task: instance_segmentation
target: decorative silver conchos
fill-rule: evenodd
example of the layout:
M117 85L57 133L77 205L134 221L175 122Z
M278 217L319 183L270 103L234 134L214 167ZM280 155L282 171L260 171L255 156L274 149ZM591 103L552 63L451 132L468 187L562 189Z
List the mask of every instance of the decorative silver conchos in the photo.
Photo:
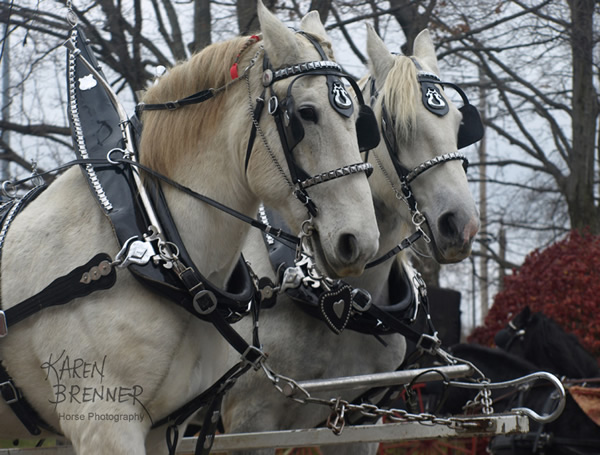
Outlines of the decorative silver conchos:
M272 82L289 77L290 76L323 69L331 69L342 72L343 71L340 65L335 62L326 60L324 61L320 61L308 62L295 65L277 70L274 73ZM263 84L264 82L264 75L263 73Z
M263 73L262 79L262 83L264 87L266 87L270 85L273 81L274 76L272 70L270 69L266 69Z

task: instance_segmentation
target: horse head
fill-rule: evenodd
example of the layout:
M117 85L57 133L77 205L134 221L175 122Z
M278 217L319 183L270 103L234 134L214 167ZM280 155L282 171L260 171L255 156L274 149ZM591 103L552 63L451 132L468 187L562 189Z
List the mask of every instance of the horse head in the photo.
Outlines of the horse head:
M302 66L297 74L273 83L273 93L280 100L286 139L294 160L287 178L280 173L265 174L264 169L274 170L271 157L263 151L252 154L248 164L248 181L267 206L279 211L289 226L297 226L306 219L306 209L299 203L289 203L290 182L297 189L299 179L309 183L301 184L317 210L311 214L313 229L309 227L310 243L322 270L331 276L359 275L368 259L376 253L378 241L378 231L373 217L371 196L367 181L363 173L343 175L355 165L363 167L352 110L360 110L347 93L339 73L334 72L323 75L319 71L302 73ZM273 68L295 68L298 63L323 61L333 62L331 43L316 11L302 18L301 33L296 33L284 26L264 8L259 9L265 51ZM267 144L276 144L280 141L276 128L265 134ZM266 145L257 140L255 145L260 148ZM345 177L328 180L335 174ZM286 162L284 157L277 157L280 163Z
M308 14L302 22L303 34L290 30L258 1L258 14L263 36L240 38L210 46L185 63L172 69L169 74L148 90L146 103L156 103L155 99L179 98L209 87L219 87L211 99L179 111L158 114L162 118L153 121L153 112L144 112L144 132L141 145L141 159L162 172L173 175L222 203L254 217L260 201L279 212L295 233L302 231L321 271L332 277L358 274L377 250L379 238L371 195L366 175L372 168L361 161L353 111L359 108L348 95L342 81L347 75L332 58L330 41L316 13ZM230 219L224 218L212 227L216 235L234 229ZM244 233L238 227L239 246L229 257L240 251ZM189 210L181 210L183 217L194 216ZM214 254L204 249L198 255ZM215 184L214 179L221 179L221 184ZM166 85L170 91L158 89ZM207 149L219 150L208 154ZM193 240L194 231L187 235Z
M540 368L568 378L590 378L600 376L600 368L596 360L580 343L575 335L567 332L556 322L541 312L532 312L529 306L527 306L510 321L505 328L499 331L495 336L496 345L506 351L530 361Z
M427 243L435 259L441 263L459 262L470 254L473 239L479 228L479 214L469 188L465 172L466 159L457 149L481 139L482 130L481 121L475 108L469 104L465 94L455 85L441 81L433 43L427 30L423 30L415 39L412 57L392 54L370 25L367 34L367 49L371 64L371 76L365 88L370 95L384 138L374 155L382 175L371 183L376 206L383 209L377 212L382 233L381 219L390 221L400 212L405 220L404 226L416 225L431 240ZM466 105L459 109L445 94L443 88L449 85L458 91ZM390 184L397 197L390 197Z

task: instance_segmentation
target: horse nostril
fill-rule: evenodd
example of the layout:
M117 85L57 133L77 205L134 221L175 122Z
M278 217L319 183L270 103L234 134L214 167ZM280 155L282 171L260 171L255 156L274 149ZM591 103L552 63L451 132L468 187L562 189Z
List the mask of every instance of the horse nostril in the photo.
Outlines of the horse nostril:
M460 213L449 211L440 216L438 220L438 227L440 235L449 241L454 242L458 245L466 246L470 245L479 228L479 219L476 217L468 219Z
M342 234L338 241L338 252L339 256L346 264L350 264L359 259L360 253L358 242L358 240L354 234Z
M456 219L455 215L451 212L447 212L439 218L438 223L438 228L440 232L444 237L449 238L456 238L460 236L460 231L456 224Z

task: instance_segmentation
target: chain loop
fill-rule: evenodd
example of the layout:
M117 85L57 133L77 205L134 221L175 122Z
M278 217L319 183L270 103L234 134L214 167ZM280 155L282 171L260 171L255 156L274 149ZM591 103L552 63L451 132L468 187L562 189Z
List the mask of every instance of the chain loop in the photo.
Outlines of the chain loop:
M392 422L417 422L423 425L444 425L456 429L467 429L474 424L462 418L451 417L445 418L439 417L429 413L411 413L404 409L392 408L383 409L372 403L355 404L341 398L325 399L313 397L295 380L276 373L262 360L260 364L265 374L279 392L301 404L317 404L331 407L331 412L327 420L327 425L337 436L343 431L348 413L358 413L363 416L371 418L385 418ZM481 393L485 394L485 407L491 412L484 412L485 416L493 413L491 393L484 383ZM298 390L302 396L296 396Z
M72 7L72 2L71 0L67 0L66 4L67 10L66 19L69 24L71 27L75 27L78 23L78 18Z
M259 120L255 118L249 76L247 70L251 67L249 66L243 76L246 82L248 98L248 112L252 122L266 150L280 175L281 175L289 187L293 189L294 187L277 158L273 150L270 146L264 133L260 125ZM257 102L264 102L264 100L257 100ZM253 66L255 58L253 59L252 64Z
M263 358L260 363L267 377L279 392L299 403L304 404L313 403L331 407L331 413L327 422L328 427L338 435L343 429L348 413L358 413L369 418L386 418L393 422L417 422L424 425L445 425L453 429L468 430L477 427L478 423L468 420L465 416L441 418L429 413L411 413L404 409L390 408L383 409L374 404L368 403L354 404L340 397L327 400L314 397L296 381L276 373L266 365ZM494 412L491 390L528 384L535 380L542 379L551 382L560 399L556 409L549 414L541 415L526 407L513 408L511 412L527 416L537 422L544 423L550 422L556 419L564 409L566 396L564 389L560 380L550 373L544 372L533 373L516 379L497 383L493 383L480 372L472 363L447 354L451 363L460 362L473 366L475 373L481 377L474 382L445 381L447 385L462 388L477 389L478 393L474 400L467 403L465 408L479 407L483 416L492 416ZM302 396L297 396L297 391L301 392Z
M344 402L339 398L335 400L331 400L335 403L332 407L333 409L327 420L327 427L331 429L334 434L338 435L342 432L345 425L345 418L344 418L346 406L345 402Z

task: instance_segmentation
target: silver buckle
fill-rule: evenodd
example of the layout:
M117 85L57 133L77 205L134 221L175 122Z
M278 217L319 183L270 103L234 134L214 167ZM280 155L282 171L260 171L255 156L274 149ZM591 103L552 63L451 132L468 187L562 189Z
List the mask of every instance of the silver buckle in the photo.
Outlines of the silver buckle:
M261 368L263 361L267 359L267 354L259 348L250 344L241 356L242 361L244 364L248 364L252 366L255 371ZM248 355L250 352L254 352L258 354L258 358L254 361L249 360Z
M7 404L9 405L18 402L20 398L19 394L15 386L14 385L11 381L5 381L7 382L0 383L0 390L1 390L6 386L8 386L13 395L14 398L10 399L8 399L4 397L4 393L2 393L2 396Z
M371 296L369 292L361 288L354 288L351 293L352 297L352 305L353 309L362 313L368 311L372 304L372 300Z
M422 334L418 341L416 345L417 349L420 349L432 355L436 353L441 346L441 342L437 336L437 332L435 335Z
M212 291L206 290L202 290L194 295L193 300L193 307L195 311L199 314L203 315L207 315L213 312L217 307L218 302L216 297Z
M0 310L0 338L5 337L7 334L8 329L7 326L6 317L4 311Z

